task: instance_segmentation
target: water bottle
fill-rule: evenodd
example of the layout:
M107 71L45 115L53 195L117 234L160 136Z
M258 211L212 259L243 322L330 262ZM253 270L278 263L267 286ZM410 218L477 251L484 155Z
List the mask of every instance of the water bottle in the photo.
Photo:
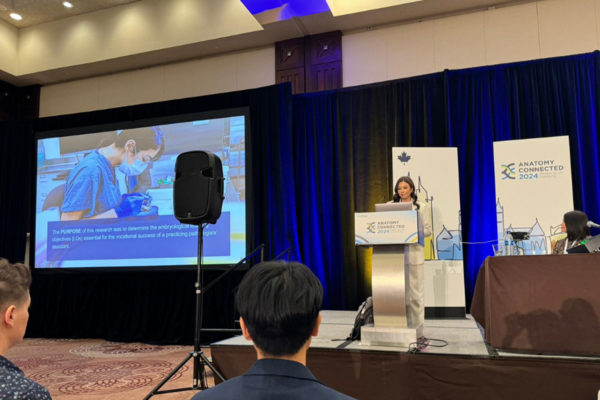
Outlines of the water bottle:
M518 250L518 249L512 236L513 235L510 235L511 247L510 245L511 251L511 255L519 255Z
M513 251L514 241L511 233L509 232L508 231L504 238L505 242L505 255L513 255Z
M39 140L38 142L37 161L37 167L43 167L45 164L45 148L43 142L44 141Z

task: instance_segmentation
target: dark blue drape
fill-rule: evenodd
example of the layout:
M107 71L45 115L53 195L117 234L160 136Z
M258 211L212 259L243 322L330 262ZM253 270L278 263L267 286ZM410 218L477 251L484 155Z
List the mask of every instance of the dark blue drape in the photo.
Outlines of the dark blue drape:
M392 160L390 148L396 146L447 146L444 77L439 74L394 82L320 93L293 96L293 113L295 192L301 261L309 265L321 280L325 289L324 307L336 309L353 308L370 294L370 250L354 247L354 211L374 211L374 204L389 200L391 195L390 185Z
M31 171L35 155L33 131L47 131L180 115L203 111L249 107L251 132L246 148L246 157L251 160L247 183L250 219L248 230L250 248L265 242L265 259L269 260L288 247L292 246L293 258L297 258L297 226L294 199L285 193L293 193L294 182L291 124L291 86L287 84L237 92L26 121L0 124L0 256L15 262L24 260L31 188ZM31 294L33 299L27 333L28 337L96 337L119 341L142 341L156 343L191 343L194 336L195 271L167 268L163 271L152 269L128 271L53 271L35 270ZM234 287L239 284L245 272L237 270L205 294L203 328L234 328ZM206 284L212 282L225 270L221 266L205 273ZM214 332L202 335L203 342L210 342L224 337Z
M483 241L496 239L496 225L493 158L493 141L568 135L570 140L575 207L586 212L591 220L600 221L599 133L600 53L439 73L426 76L320 93L291 96L289 86L271 88L65 116L12 125L0 124L0 237L0 255L18 262L24 253L27 223L32 141L31 130L49 130L180 114L213 109L250 106L251 136L248 151L252 159L251 194L254 226L249 228L251 244L267 243L269 258L291 245L292 257L309 265L325 286L325 309L354 309L370 292L370 252L354 247L353 212L373 211L373 204L390 199L392 170L391 146L458 147L463 236L466 241ZM467 245L465 251L465 274L467 297L469 302L480 265L491 250L490 245ZM36 303L59 309L64 306L52 288L36 278L42 300ZM79 311L92 315L107 311L100 298ZM44 313L32 309L32 326L42 327L47 321L34 322ZM106 337L105 328L99 325L85 334ZM189 333L172 332L160 340L168 341ZM184 283L182 279L163 293L177 292ZM123 290L120 304L128 304L127 293L136 291ZM56 336L73 337L73 332L57 332ZM129 335L124 333L113 336L126 341ZM142 307L136 300L131 307ZM569 210L556 210L559 215Z
M508 66L506 79L510 97L511 114L514 120L510 138L524 138L569 135L570 145L575 208L586 212L591 220L598 221L600 217L600 166L599 162L600 150L599 115L600 93L600 52L595 52L590 54L524 63ZM509 137L496 137L496 140L503 140Z
M0 257L8 258L12 261L22 261L24 257L29 223L29 203L31 195L31 174L34 140L29 124L14 122L5 122L0 125Z
M493 141L569 135L575 208L586 212L589 218L597 221L600 216L600 186L598 113L600 65L600 52L590 54L457 71L447 71L449 127L450 131L450 145L458 147L460 168L463 233L466 241L480 241L494 239L496 234L495 195L493 162ZM466 259L465 277L467 300L471 299L479 268L485 257L490 254L489 246L471 245L466 247ZM570 210L556 210L558 216ZM555 188L558 192L566 188Z
M497 236L495 197L495 185L493 165L493 148L494 132L505 128L501 125L506 119L506 110L502 108L505 103L493 95L495 84L501 81L498 75L503 73L492 69L459 72L447 72L449 135L448 145L458 149L461 210L463 242L480 242L492 240ZM465 245L463 250L466 294L468 300L472 295L479 267L484 258L490 253L488 245Z
M298 221L301 259L312 267L326 286L327 304L333 308L353 308L368 295L370 286L369 254L353 247L353 212L372 210L373 204L389 198L391 179L391 146L457 147L459 156L460 191L464 240L470 242L493 241L496 237L495 189L493 163L493 141L568 135L570 140L575 207L587 213L591 220L600 220L600 200L598 106L599 99L600 53L439 73L427 76L321 93L294 96L294 144L297 206L302 208ZM465 282L467 301L469 305L479 269L485 257L491 254L491 245L465 245ZM556 210L559 215L570 210ZM342 291L339 286L343 283L347 286Z

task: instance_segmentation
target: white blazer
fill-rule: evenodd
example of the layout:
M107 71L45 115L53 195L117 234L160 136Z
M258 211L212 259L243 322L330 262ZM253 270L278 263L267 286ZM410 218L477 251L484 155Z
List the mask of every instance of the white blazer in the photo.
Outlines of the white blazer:
M423 228L423 234L424 238L432 236L431 215L431 208L429 204L417 201L420 207L418 211L419 217L421 221ZM424 264L424 247L419 244L407 246L408 252L408 260L409 264L414 265ZM413 203L413 211L417 208Z

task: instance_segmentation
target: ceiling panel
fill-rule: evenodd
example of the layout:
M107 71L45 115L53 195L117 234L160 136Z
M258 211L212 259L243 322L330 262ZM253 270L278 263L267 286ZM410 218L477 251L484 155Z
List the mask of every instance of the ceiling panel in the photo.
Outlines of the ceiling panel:
M334 17L331 12L307 16L302 18L302 22L311 35L340 29L345 34L351 32L373 27L378 27L394 25L461 14L474 11L482 11L492 7L501 7L532 2L533 0L516 1L512 0L425 0L401 5L348 14Z
M18 28L22 28L83 14L136 2L141 0L69 0L73 5L72 9L65 8L62 4L63 0L0 0L0 18L10 24ZM14 12L24 17L21 21L17 21L8 16Z

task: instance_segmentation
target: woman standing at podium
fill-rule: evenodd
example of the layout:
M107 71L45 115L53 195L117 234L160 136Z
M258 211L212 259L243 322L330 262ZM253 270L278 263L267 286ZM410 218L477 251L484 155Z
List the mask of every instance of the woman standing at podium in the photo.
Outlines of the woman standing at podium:
M424 247L419 244L408 246L405 255L409 269L409 274L407 306L407 317L408 327L417 329L423 325L424 319ZM418 201L413 180L409 176L404 176L399 178L394 187L394 194L392 202L411 202L413 210L417 210L422 224L424 238L432 235L431 222L431 213L429 204Z

